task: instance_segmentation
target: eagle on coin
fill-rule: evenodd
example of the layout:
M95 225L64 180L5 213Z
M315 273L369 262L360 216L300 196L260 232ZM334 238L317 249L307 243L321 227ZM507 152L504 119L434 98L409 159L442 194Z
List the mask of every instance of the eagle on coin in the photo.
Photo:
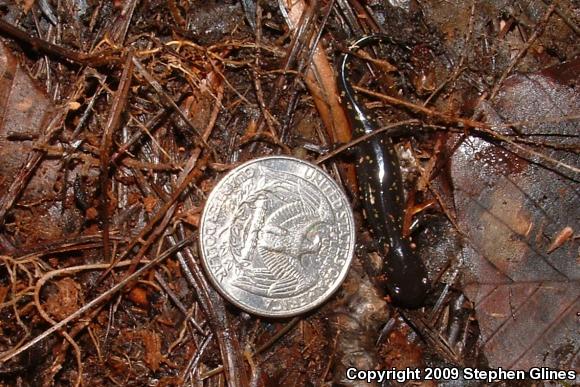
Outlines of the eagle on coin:
M241 273L231 284L256 295L278 298L292 297L313 287L319 281L318 274L321 263L319 259L321 251L327 243L331 227L329 206L326 201L309 182L294 175L271 171L267 174L269 182L261 192L258 199L252 206L253 214L248 216L248 206L244 212L244 244L252 247L252 263L249 268L247 264Z

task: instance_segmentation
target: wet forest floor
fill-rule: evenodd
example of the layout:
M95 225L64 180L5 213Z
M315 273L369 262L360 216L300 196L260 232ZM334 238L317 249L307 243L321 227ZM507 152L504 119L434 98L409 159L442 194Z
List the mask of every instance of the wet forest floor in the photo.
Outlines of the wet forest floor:
M367 385L347 378L347 369L393 369L434 367L527 369L538 367L580 371L578 321L580 307L579 204L580 161L578 156L580 7L576 1L326 1L99 1L0 1L0 385L351 385ZM246 160L273 154L292 155L319 164L340 184L351 200L357 224L357 253L345 283L328 303L308 314L291 319L271 320L251 316L227 304L209 284L200 265L197 244L200 215L209 192L223 174ZM392 42L356 52L350 71L362 103L397 145L406 192L406 231L416 218L420 224L412 233L414 248L427 266L432 290L424 308L410 311L393 305L380 277L382 261L363 218L354 167L358 161L345 149L352 140L352 130L337 87L339 61L354 40L369 34L386 34Z

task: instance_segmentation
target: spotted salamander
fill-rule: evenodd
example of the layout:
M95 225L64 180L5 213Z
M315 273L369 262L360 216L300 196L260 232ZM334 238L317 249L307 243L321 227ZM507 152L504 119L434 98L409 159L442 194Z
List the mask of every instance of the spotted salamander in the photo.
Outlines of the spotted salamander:
M356 162L355 168L363 206L365 219L374 237L379 243L380 250L384 253L388 249L384 266L387 289L394 303L404 308L419 308L424 302L429 288L425 266L410 246L410 240L403 236L404 194L399 161L391 138L385 133L380 133L357 145L354 151ZM348 76L348 65L351 54L347 53L343 56L340 64L339 75L343 98L353 130L353 137L359 137L374 131L377 125L368 115L362 105L358 102ZM390 38L380 35L365 36L355 42L349 49L354 50L385 41L394 44Z

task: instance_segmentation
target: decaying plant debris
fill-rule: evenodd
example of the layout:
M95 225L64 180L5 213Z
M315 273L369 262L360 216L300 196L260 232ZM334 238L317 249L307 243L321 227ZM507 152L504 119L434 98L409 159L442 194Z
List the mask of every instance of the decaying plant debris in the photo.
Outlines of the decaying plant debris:
M578 307L578 152L578 10L571 1L478 1L456 2L392 1L189 1L37 1L0 2L0 383L4 385L283 385L359 384L345 379L348 367L388 369L432 365L523 367L533 365L579 370L579 336L568 333ZM269 154L292 154L320 164L342 184L360 216L352 158L344 150L352 145L349 126L336 84L336 62L354 38L380 32L411 48L409 56L383 50L359 54L357 91L398 142L408 190L408 226L416 211L423 224L415 237L416 248L429 267L433 290L429 303L418 312L393 308L376 278L381 258L374 252L370 236L359 216L359 251L346 283L331 301L311 314L286 321L265 321L231 308L209 285L199 264L196 237L204 199L222 173L246 160ZM377 82L370 79L363 58L373 61ZM519 347L512 343L515 335L527 337Z

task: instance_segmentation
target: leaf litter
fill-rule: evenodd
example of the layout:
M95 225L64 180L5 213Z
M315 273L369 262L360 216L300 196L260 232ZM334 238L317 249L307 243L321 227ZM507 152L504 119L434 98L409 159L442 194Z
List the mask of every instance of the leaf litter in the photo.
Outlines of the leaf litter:
M345 378L348 367L378 369L448 365L526 369L534 365L578 370L578 179L578 10L571 1L518 3L500 1L440 2L289 2L268 3L251 1L195 4L189 1L129 2L0 2L0 383L11 385L62 384L212 385L359 384ZM334 298L314 313L287 321L263 321L229 307L206 282L194 244L205 197L222 174L244 160L275 153L292 154L321 164L350 194L359 223L359 251L347 280ZM359 56L374 65L377 83L362 80L356 87L396 141L404 161L409 214L417 212L421 225L412 238L429 268L434 291L425 307L414 312L393 307L380 283L381 260L361 219L352 159L343 153L351 138L336 86L335 64L349 42L364 34L381 32L412 48L406 59L380 49Z

